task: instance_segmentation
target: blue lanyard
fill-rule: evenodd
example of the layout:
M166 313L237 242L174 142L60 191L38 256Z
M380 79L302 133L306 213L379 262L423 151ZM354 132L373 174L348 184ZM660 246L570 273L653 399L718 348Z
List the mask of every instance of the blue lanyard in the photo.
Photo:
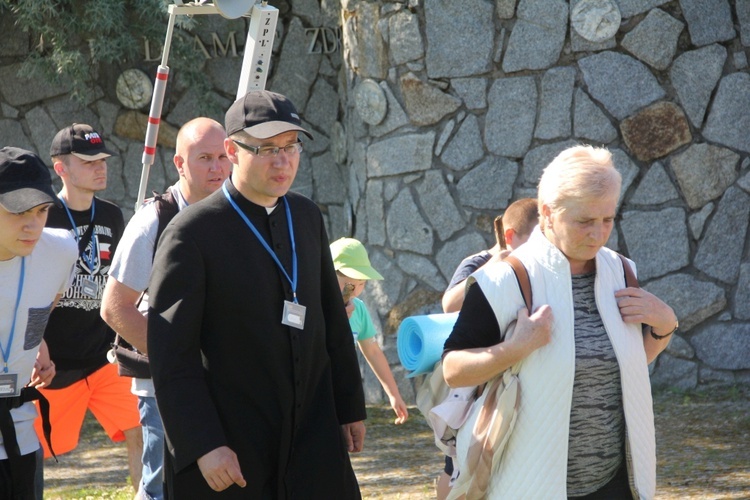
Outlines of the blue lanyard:
M3 372L8 374L8 363L12 344L14 336L17 315L23 290L25 271L25 257L22 257L21 264L17 295L10 332L7 346L4 350L0 343L0 350L2 353L4 363Z
M81 251L80 257L85 261L90 272L93 272L96 262L95 254L96 255L97 242L95 232L95 228L92 228L92 237L91 235L92 250L88 257L85 248ZM62 204L66 212L73 229L75 236L76 242L80 241L81 236L79 233L78 228L66 203L62 197L59 197ZM91 212L91 220L90 224L94 225L95 207L95 198L92 199Z
M225 196L234 209L241 217L273 259L278 267L292 286L293 302L298 303L296 292L297 282L297 261L295 240L293 230L291 214L286 197L281 197L284 203L291 243L292 255L292 279L290 277L274 252L256 228L234 201L227 190L226 185L222 185L222 189Z

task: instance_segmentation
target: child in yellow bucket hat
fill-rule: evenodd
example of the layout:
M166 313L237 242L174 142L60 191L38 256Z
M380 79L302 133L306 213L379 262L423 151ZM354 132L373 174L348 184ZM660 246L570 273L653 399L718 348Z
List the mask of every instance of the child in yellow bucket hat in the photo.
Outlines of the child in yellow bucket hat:
M372 319L363 301L357 298L363 291L367 280L382 280L383 276L372 267L366 250L360 241L352 238L341 238L330 245L335 268L352 330L362 353L380 382L388 397L391 405L396 415L395 424L402 424L408 419L408 410L400 394L387 360L376 339L376 333Z

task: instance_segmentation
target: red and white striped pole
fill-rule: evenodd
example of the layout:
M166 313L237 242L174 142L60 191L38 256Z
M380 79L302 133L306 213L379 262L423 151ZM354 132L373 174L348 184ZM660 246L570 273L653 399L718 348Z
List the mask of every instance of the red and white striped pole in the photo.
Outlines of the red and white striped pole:
M162 61L158 68L152 98L145 139L144 150L142 158L142 173L135 207L136 211L144 204L150 169L154 162L159 128L169 72L169 68L167 65L176 15L175 5L169 5L169 11L170 15L168 25L165 43L162 55Z
M237 98L244 96L249 90L264 90L268 73L278 17L278 9L267 5L267 0L261 0L261 4L256 4L256 0L214 0L214 4L207 4L200 1L184 5L181 0L175 0L176 4L170 4L168 10L170 14L161 63L158 68L152 98L147 127L142 162L142 172L135 207L136 212L144 203L150 170L155 158L158 134L169 71L167 64L173 33L176 15L219 14L229 19L238 18L252 11L238 89Z

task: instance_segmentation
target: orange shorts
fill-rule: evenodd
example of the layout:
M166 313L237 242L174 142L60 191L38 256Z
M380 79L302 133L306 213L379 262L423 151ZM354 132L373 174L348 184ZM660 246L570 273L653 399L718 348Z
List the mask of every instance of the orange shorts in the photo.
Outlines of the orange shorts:
M40 389L41 393L46 397L50 405L50 422L52 426L52 446L57 455L69 452L76 448L87 409L90 409L109 437L116 442L125 440L124 431L140 426L137 397L131 393L131 377L119 377L116 364L107 364L84 379L62 389ZM35 429L44 450L44 458L51 457L43 432L41 417L35 419Z

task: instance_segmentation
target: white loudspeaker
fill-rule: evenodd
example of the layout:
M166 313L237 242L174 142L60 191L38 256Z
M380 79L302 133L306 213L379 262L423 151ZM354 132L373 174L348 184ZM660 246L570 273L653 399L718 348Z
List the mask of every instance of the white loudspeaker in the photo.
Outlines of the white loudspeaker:
M214 0L214 5L222 16L229 19L239 18L250 11L255 3L255 0Z

